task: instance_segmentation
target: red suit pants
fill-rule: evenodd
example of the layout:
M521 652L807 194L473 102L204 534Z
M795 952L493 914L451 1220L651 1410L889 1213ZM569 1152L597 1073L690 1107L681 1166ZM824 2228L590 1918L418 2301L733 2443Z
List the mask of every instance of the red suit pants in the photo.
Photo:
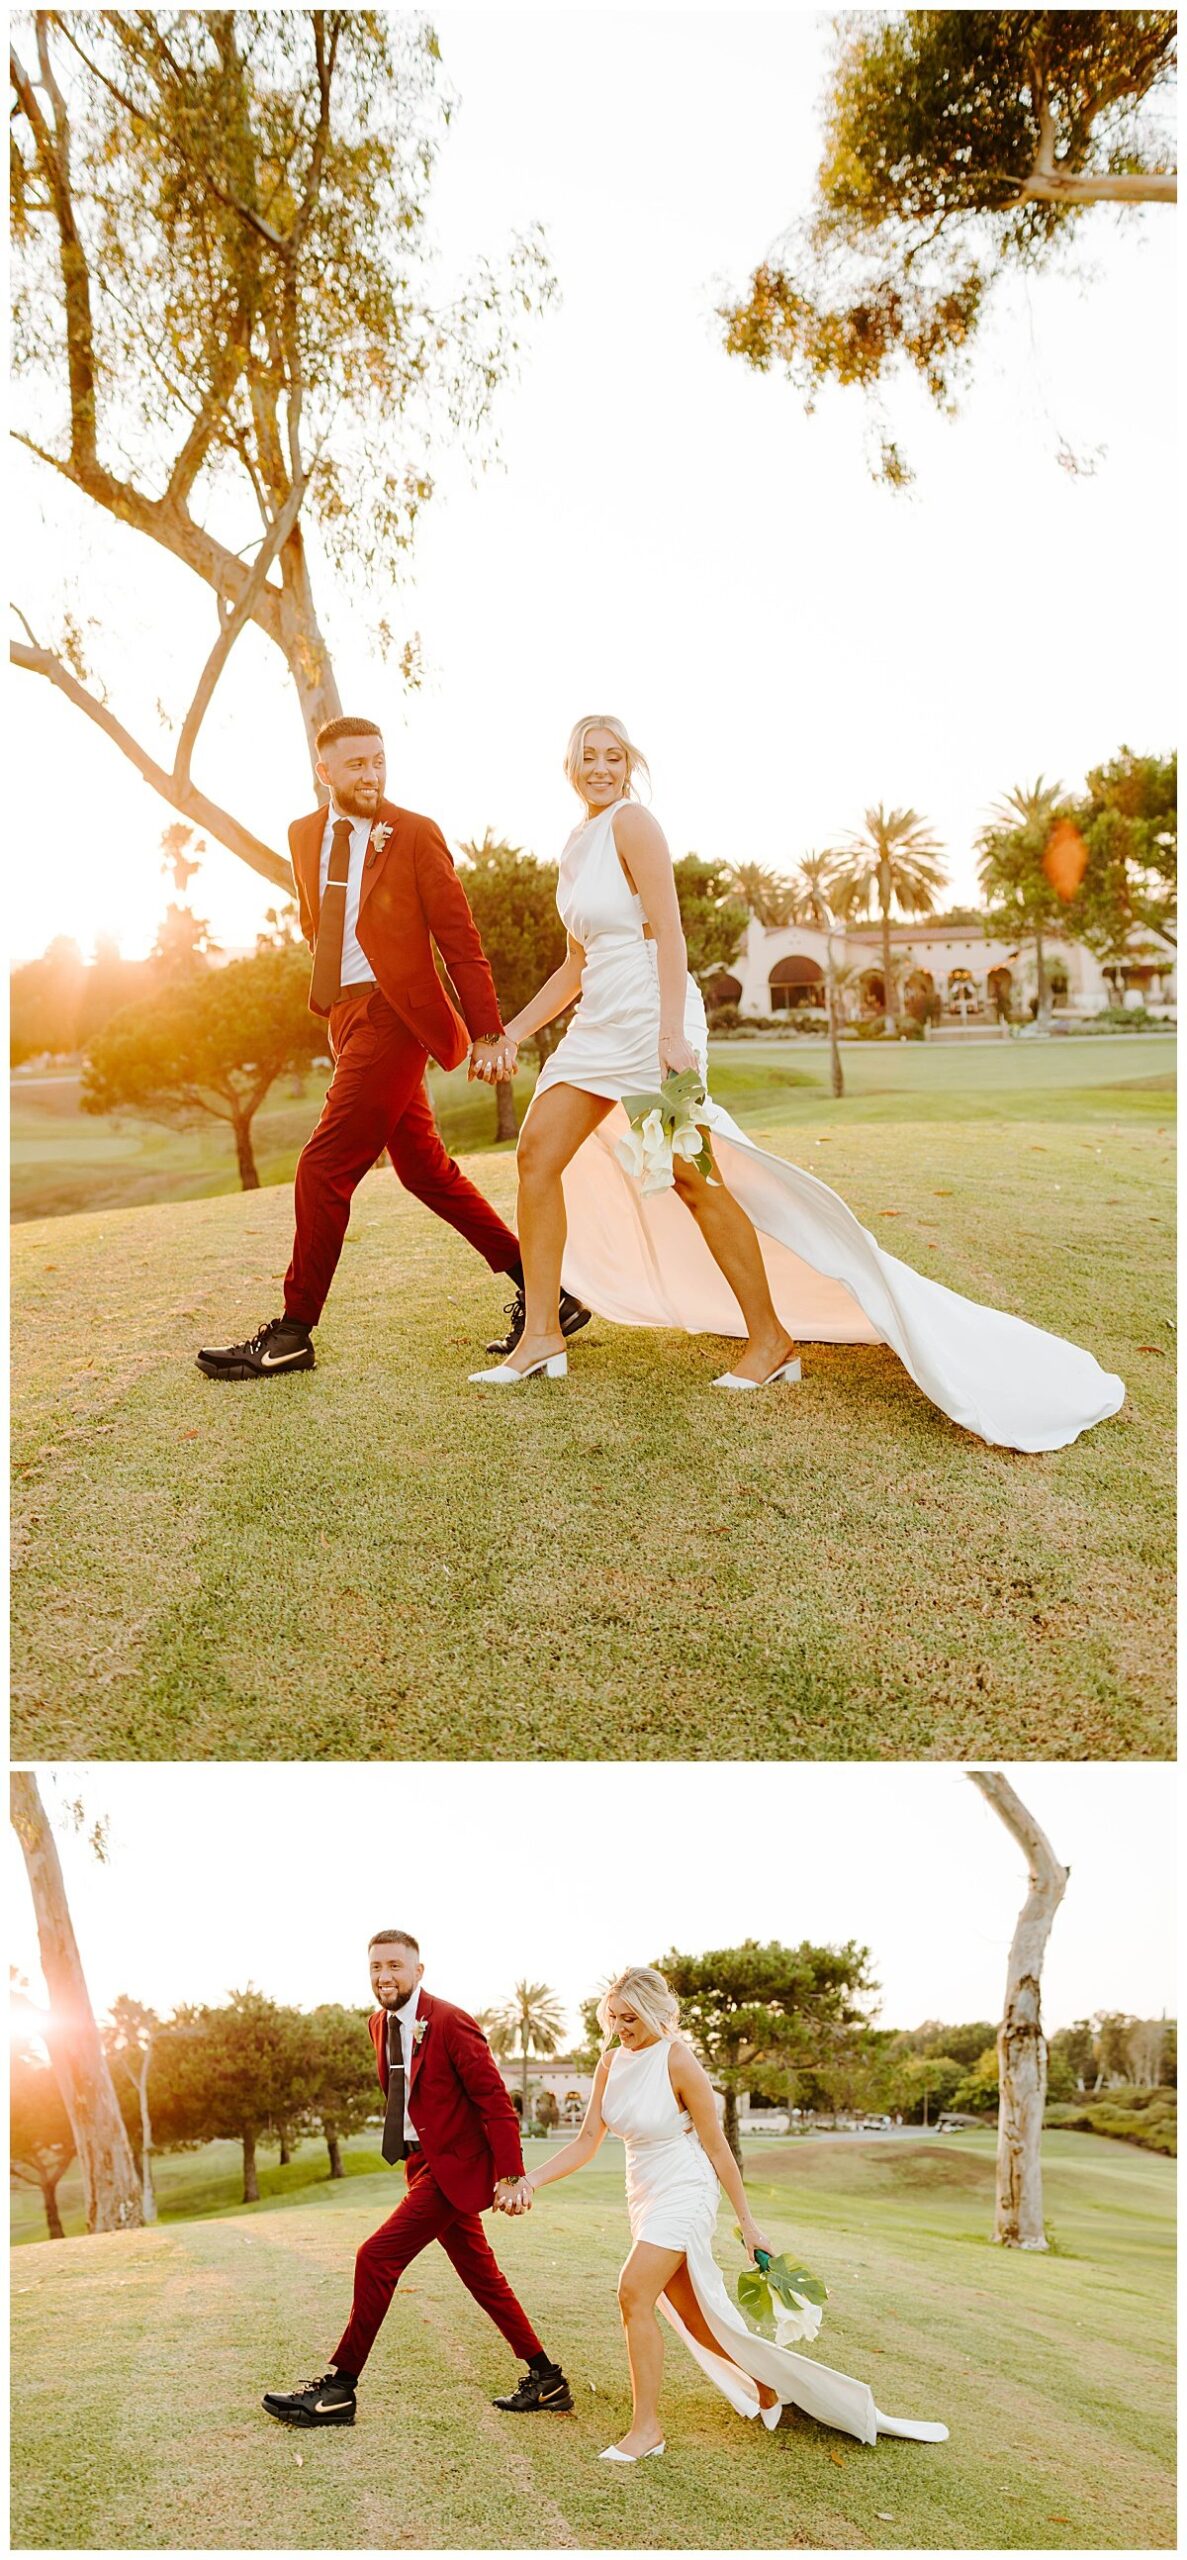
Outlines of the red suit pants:
M338 1002L329 1016L330 1046L336 1062L319 1120L297 1163L294 1191L296 1237L285 1283L285 1314L312 1327L319 1320L342 1249L355 1187L385 1149L403 1186L460 1233L496 1271L507 1271L520 1259L516 1237L446 1151L435 1125L424 1081L428 1053L377 987L365 995Z
M402 2272L431 2241L439 2241L469 2292L498 2328L516 2354L526 2362L544 2353L539 2340L496 2262L477 2214L466 2213L451 2204L438 2186L422 2154L413 2154L406 2163L407 2194L395 2213L357 2250L351 2318L330 2362L355 2377L361 2373Z

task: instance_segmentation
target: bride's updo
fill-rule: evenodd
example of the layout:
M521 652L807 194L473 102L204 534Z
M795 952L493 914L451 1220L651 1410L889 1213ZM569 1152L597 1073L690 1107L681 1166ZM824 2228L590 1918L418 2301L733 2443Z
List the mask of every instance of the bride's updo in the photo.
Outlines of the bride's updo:
M662 1974L651 1966L628 1967L609 1985L598 2005L596 2014L604 2039L603 2051L608 2049L616 2032L609 2015L611 2000L619 1996L629 2003L646 2026L657 2036L670 2037L676 2033L679 2017L679 2004Z
M613 715L588 715L577 722L570 735L564 758L564 771L573 788L579 791L579 778L583 769L582 763L585 740L591 730L601 728L610 731L621 745L627 759L627 776L623 797L635 797L633 786L635 772L642 772L650 785L650 772L643 753L633 744L623 723Z

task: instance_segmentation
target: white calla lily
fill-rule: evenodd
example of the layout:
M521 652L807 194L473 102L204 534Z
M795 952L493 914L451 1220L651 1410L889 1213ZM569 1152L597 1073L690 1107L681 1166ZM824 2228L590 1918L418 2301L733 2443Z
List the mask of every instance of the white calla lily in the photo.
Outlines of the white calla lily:
M624 1136L617 1141L614 1150L617 1161L629 1175L638 1178L644 1172L645 1152L641 1132L631 1125Z
M814 2304L801 2296L794 2295L794 2309L776 2297L773 2302L777 2346L784 2347L801 2341L812 2342L819 2333L823 2316L822 2307Z
M671 1145L673 1155L684 1160L693 1160L700 1154L705 1135L697 1124L689 1124L675 1129L672 1136Z

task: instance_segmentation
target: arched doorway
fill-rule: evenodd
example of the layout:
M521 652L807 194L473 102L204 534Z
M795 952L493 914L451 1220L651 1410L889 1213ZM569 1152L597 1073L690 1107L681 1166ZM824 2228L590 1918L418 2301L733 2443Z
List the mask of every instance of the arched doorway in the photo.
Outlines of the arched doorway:
M988 972L986 984L988 997L999 1021L1008 1021L1010 1017L1012 987L1013 983L1011 970L1006 965L998 965Z
M980 996L976 981L971 971L962 966L949 970L947 986L948 1009L963 1020L980 1010Z
M885 987L882 972L875 970L867 970L860 979L860 1000L864 1013L885 1012Z
M907 1012L923 1026L933 1017L938 1019L941 1009L936 993L933 975L929 970L917 966L905 980L904 997Z
M742 984L734 975L726 971L718 971L707 983L704 989L704 1000L707 1007L715 1008L727 1005L738 1005L742 996Z
M824 975L819 963L804 956L792 955L775 963L770 973L769 986L771 1011L795 1010L805 1006L824 1007L826 999Z

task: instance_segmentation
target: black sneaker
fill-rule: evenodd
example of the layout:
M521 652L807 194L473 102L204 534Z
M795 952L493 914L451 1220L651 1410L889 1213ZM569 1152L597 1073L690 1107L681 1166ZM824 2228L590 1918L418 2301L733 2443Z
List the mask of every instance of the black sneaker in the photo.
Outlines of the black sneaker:
M507 1303L504 1311L511 1319L510 1330L504 1338L487 1343L486 1349L493 1356L507 1358L518 1344L523 1334L526 1311L525 1293L519 1289L513 1300ZM559 1320L562 1336L567 1340L590 1321L591 1310L569 1292L562 1291L559 1304Z
M286 1374L298 1369L309 1370L315 1366L315 1356L308 1328L283 1317L266 1322L251 1338L238 1344L199 1350L196 1363L205 1375L214 1378L240 1380Z
M268 2413L284 2423L299 2426L339 2426L353 2424L356 2416L356 2395L353 2387L343 2382L330 2373L318 2379L300 2383L289 2393L265 2393L262 2404Z
M495 2398L493 2404L496 2408L517 2413L533 2411L572 2411L574 2405L570 2387L561 2369L555 2366L542 2373L526 2372L513 2393Z

